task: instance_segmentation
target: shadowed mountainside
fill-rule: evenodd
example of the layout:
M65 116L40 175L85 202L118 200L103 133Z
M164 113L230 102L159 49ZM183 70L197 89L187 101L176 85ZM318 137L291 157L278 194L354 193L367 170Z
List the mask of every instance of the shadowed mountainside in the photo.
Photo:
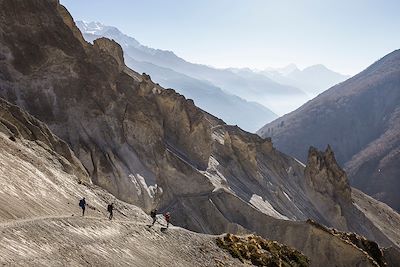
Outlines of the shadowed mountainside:
M301 160L305 159L307 155L306 151L310 145L320 148L325 147L329 142L335 151L339 162L344 165L349 175L351 184L377 199L382 201L400 211L400 196L397 191L400 185L400 50L396 50L381 59L362 72L345 82L333 87L295 111L278 119L262 128L257 132L264 137L272 137L275 145L284 152Z

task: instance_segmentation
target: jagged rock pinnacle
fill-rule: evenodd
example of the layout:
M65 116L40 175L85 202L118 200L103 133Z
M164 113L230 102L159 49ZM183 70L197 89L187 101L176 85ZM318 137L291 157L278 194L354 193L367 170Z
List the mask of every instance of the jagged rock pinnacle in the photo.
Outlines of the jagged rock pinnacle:
M118 65L121 69L125 66L122 47L116 42L107 38L100 38L94 41L94 48L103 52L105 52L112 56L116 61Z
M307 165L305 171L305 175L308 185L318 192L334 197L334 199L341 201L351 201L351 190L348 179L346 174L338 164L335 158L334 153L330 145L329 144L324 152L318 151L315 147L310 147L308 156Z

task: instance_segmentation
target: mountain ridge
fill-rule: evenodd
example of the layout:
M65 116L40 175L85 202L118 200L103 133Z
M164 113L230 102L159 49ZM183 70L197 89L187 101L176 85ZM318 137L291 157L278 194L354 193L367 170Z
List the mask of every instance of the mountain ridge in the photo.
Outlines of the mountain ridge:
M340 163L345 165L345 169L349 172L350 179L356 187L389 204L398 210L400 201L395 193L390 190L398 182L396 178L396 157L399 145L398 112L399 94L398 86L399 82L398 77L400 66L400 50L396 50L370 65L367 69L346 81L329 89L297 110L267 125L257 132L263 136L272 136L279 148L301 160L305 159L305 148L308 144L320 147L330 143L333 147ZM290 139L290 143L283 144ZM300 125L305 128L301 129Z
M317 64L306 67L301 70L295 65L289 65L284 68L280 69L268 69L261 72L263 74L283 84L294 86L301 89L309 95L314 97L323 92L329 88L350 78L350 76L339 73L329 69L325 65L321 64Z

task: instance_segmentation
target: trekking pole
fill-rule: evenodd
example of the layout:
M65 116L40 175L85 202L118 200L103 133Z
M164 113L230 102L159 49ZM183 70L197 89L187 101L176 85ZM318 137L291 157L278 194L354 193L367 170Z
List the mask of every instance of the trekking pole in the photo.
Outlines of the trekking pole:
M128 216L124 214L124 213L117 209L114 209L125 217L127 218Z

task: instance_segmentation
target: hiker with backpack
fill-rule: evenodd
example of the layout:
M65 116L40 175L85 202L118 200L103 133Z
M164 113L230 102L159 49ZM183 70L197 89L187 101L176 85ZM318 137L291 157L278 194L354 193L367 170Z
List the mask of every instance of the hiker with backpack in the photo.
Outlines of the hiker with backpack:
M152 227L155 223L157 219L156 220L157 214L157 209L155 209L151 211L150 214L150 215L153 220L152 224L148 227Z
M171 216L169 212L166 212L164 215L164 217L167 223L167 229L169 226Z
M113 216L114 203L112 203L107 206L107 210L109 213L109 220L112 220Z
M82 216L86 215L85 214L85 209L87 204L86 203L85 197L83 197L79 202L79 206L82 210Z

